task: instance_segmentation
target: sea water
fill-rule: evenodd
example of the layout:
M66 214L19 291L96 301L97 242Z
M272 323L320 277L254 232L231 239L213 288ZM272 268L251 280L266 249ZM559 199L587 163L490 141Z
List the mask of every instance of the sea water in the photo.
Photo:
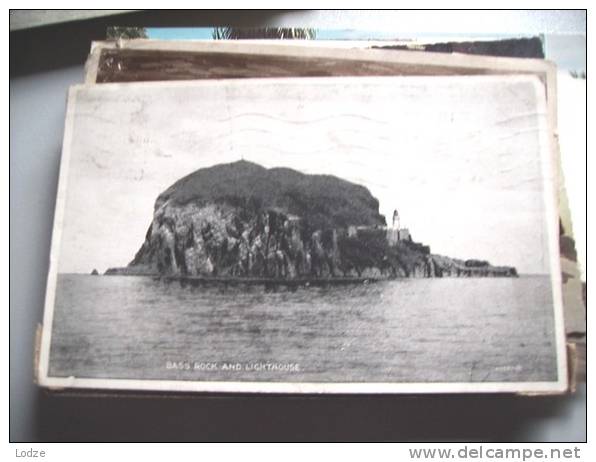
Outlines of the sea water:
M49 376L91 378L326 382L470 382L545 381L556 380L556 360L553 307L550 282L548 276L524 276L517 278L406 279L338 287L267 291L262 287L192 287L145 277L59 274L58 278L52 331Z

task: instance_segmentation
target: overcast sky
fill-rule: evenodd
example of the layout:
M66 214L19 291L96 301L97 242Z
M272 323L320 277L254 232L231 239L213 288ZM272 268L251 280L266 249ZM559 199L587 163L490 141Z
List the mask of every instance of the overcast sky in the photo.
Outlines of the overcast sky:
M332 174L365 186L379 199L381 211L389 221L395 208L415 240L431 246L432 252L459 258L486 259L497 265L514 265L523 273L548 273L548 259L540 154L546 120L541 86L532 77L385 77L270 79L130 84L106 84L79 88L70 102L72 115L72 139L65 141L70 157L59 272L89 272L128 264L142 243L151 220L155 198L180 177L207 166L244 159L269 167L286 166L303 172Z

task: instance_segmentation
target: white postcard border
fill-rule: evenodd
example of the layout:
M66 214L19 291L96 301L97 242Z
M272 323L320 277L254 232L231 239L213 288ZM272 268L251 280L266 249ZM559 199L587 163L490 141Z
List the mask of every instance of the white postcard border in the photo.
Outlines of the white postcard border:
M541 160L549 244L549 253L554 313L557 369L557 380L550 382L367 382L288 382L258 381L208 381L133 379L111 379L68 377L49 377L50 351L58 265L65 207L76 101L78 91L90 85L76 85L70 88L67 107L56 205L55 210L46 293L37 382L42 387L55 390L74 389L176 392L257 393L337 394L444 393L491 393L558 394L568 391L568 376L566 346L563 315L562 288L558 241L558 221L557 170L558 150L548 127L555 127L552 111L552 102L545 101L538 93L545 95L544 84L534 75L538 100L543 103L540 109L548 116L540 121L542 125L540 143L546 148L541 150ZM129 86L149 86L162 87L204 85L222 85L223 79L218 80L118 83L102 84L100 88L111 89ZM373 78L378 79L408 79L425 77L377 77L334 77L345 80ZM529 74L500 76L486 75L479 78L527 79ZM325 77L297 77L283 80L311 81L329 80ZM246 80L273 80L260 78ZM547 90L550 96L552 87Z

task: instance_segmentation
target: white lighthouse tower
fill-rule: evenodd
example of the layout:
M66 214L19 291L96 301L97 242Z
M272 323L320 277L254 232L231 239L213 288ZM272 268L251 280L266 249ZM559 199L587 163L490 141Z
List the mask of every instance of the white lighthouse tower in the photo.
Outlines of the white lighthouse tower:
M400 215L396 208L393 213L392 224L391 228L387 229L387 240L390 245L395 245L398 241L407 240L412 240L408 229L401 227Z
M399 230L400 228L400 217L398 212L396 208L393 213L393 221L392 228L395 229Z

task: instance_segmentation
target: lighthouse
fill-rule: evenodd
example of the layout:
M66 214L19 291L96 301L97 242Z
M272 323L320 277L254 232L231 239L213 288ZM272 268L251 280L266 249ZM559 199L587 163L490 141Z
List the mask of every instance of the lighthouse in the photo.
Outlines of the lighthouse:
M390 245L395 245L399 241L408 240L412 240L408 229L401 227L400 215L396 208L393 213L392 224L391 228L387 229L387 240Z
M395 209L393 213L393 223L392 228L395 229L399 230L400 228L400 218L397 209Z

